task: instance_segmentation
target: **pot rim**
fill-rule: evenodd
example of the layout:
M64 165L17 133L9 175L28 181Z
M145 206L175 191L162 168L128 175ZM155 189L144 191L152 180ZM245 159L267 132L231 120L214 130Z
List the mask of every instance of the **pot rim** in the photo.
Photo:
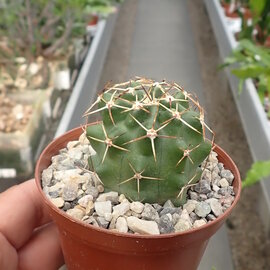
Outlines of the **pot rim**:
M35 172L35 181L39 191L43 199L47 206L51 208L58 214L73 223L75 223L89 229L98 231L99 232L118 237L122 237L134 239L163 239L177 237L183 235L188 235L213 227L223 219L227 218L239 200L241 192L241 179L239 171L236 165L229 155L225 152L222 148L215 144L212 149L213 150L217 148L219 151L223 152L226 157L228 161L236 170L233 172L234 176L234 181L237 181L234 190L237 190L234 201L230 207L221 215L214 220L203 225L197 228L193 228L183 232L177 232L164 234L154 235L143 235L137 234L123 233L99 227L94 226L77 219L75 219L70 216L64 211L55 206L47 197L43 191L41 184L41 173L39 173L39 168L43 158L49 148L51 148L58 140L64 136L71 134L81 128L83 132L85 125L78 127L70 130L55 139L47 145L45 149L41 153L36 165ZM93 125L101 122L102 121L97 121L89 125Z

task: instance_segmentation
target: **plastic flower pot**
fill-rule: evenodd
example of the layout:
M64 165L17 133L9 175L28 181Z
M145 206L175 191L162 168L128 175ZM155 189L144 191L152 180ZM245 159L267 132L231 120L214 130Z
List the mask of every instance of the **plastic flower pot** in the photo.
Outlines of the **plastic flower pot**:
M41 172L50 165L52 156L57 154L60 149L65 147L69 141L78 139L82 132L82 128L75 128L50 143L42 153L37 163L35 174L36 184L52 218L57 225L60 233L60 239L66 264L69 270L78 269L98 269L102 270L111 269L123 269L136 270L140 269L151 270L193 270L197 269L210 238L223 224L240 198L241 184L240 174L236 166L230 157L220 147L216 146L214 150L217 152L219 161L223 163L225 168L231 170L235 178L233 184L236 196L232 206L223 214L215 220L200 227L184 232L151 236L119 233L93 226L72 218L52 204L42 191L41 180Z

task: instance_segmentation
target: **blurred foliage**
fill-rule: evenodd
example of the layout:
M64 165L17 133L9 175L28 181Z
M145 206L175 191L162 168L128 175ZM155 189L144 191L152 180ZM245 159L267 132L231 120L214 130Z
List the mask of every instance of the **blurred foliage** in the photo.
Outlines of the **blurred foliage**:
M257 161L259 162L255 162L247 173L246 177L242 183L242 187L244 188L253 185L258 182L262 179L266 177L270 176L270 161Z
M248 78L256 79L256 84L259 95L262 101L265 91L270 91L270 49L259 46L254 45L250 40L241 40L237 48L233 51L231 56L226 58L224 63L221 68L238 63L238 65L231 69L232 74L233 74L239 78L239 91L243 90L242 89L244 80Z
M249 0L248 2L248 6L250 9L252 15L252 19L250 20L249 18L245 18L244 14L238 10L238 13L242 20L242 29L238 36L239 39L248 39L253 40L257 43L264 45L268 38L270 34L270 1L268 0Z
M56 56L58 50L63 50L71 44L71 39L77 36L82 36L85 32L85 27L91 13L106 15L113 10L113 4L120 1L104 0L54 0L50 1L46 0L10 0L6 2L5 7L0 9L0 33L1 37L0 48L0 61L12 59L15 57L22 56L30 60L40 55L46 58L52 58Z

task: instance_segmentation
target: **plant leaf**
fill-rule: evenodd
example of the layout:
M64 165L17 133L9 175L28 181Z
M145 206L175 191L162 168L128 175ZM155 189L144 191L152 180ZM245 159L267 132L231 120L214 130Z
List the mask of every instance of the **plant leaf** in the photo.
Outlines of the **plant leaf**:
M250 186L258 182L263 178L270 176L270 161L259 161L254 163L247 173L246 177L242 183L243 188Z

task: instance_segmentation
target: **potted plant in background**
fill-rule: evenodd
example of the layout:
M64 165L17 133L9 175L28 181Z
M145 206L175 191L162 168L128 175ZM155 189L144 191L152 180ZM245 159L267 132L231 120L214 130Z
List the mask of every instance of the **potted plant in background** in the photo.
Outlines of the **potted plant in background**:
M0 179L4 178L1 185L0 191L3 187L3 182L7 183L4 188L12 183L10 178L6 179L5 175L12 175L15 181L26 179L33 174L33 166L36 156L43 149L46 136L53 128L66 104L71 91L57 91L65 89L72 90L90 46L93 37L89 38L86 29L86 21L89 16L89 9L101 5L92 1L50 1L12 0L4 2L0 9L0 97L1 116L0 121L0 151L2 158L0 162ZM108 1L108 5L113 5L115 1ZM10 170L13 174L6 174ZM21 128L16 128L19 123Z
M42 153L36 167L36 182L52 216L59 228L62 247L68 269L115 269L121 267L132 269L196 269L200 261L209 239L223 223L239 199L241 186L240 175L234 163L224 151L213 143L213 136L208 140L205 135L212 132L204 122L204 113L197 100L175 83L157 82L148 79L136 78L137 79L107 87L84 115L90 116L101 111L101 121L95 122L68 132L51 143Z

